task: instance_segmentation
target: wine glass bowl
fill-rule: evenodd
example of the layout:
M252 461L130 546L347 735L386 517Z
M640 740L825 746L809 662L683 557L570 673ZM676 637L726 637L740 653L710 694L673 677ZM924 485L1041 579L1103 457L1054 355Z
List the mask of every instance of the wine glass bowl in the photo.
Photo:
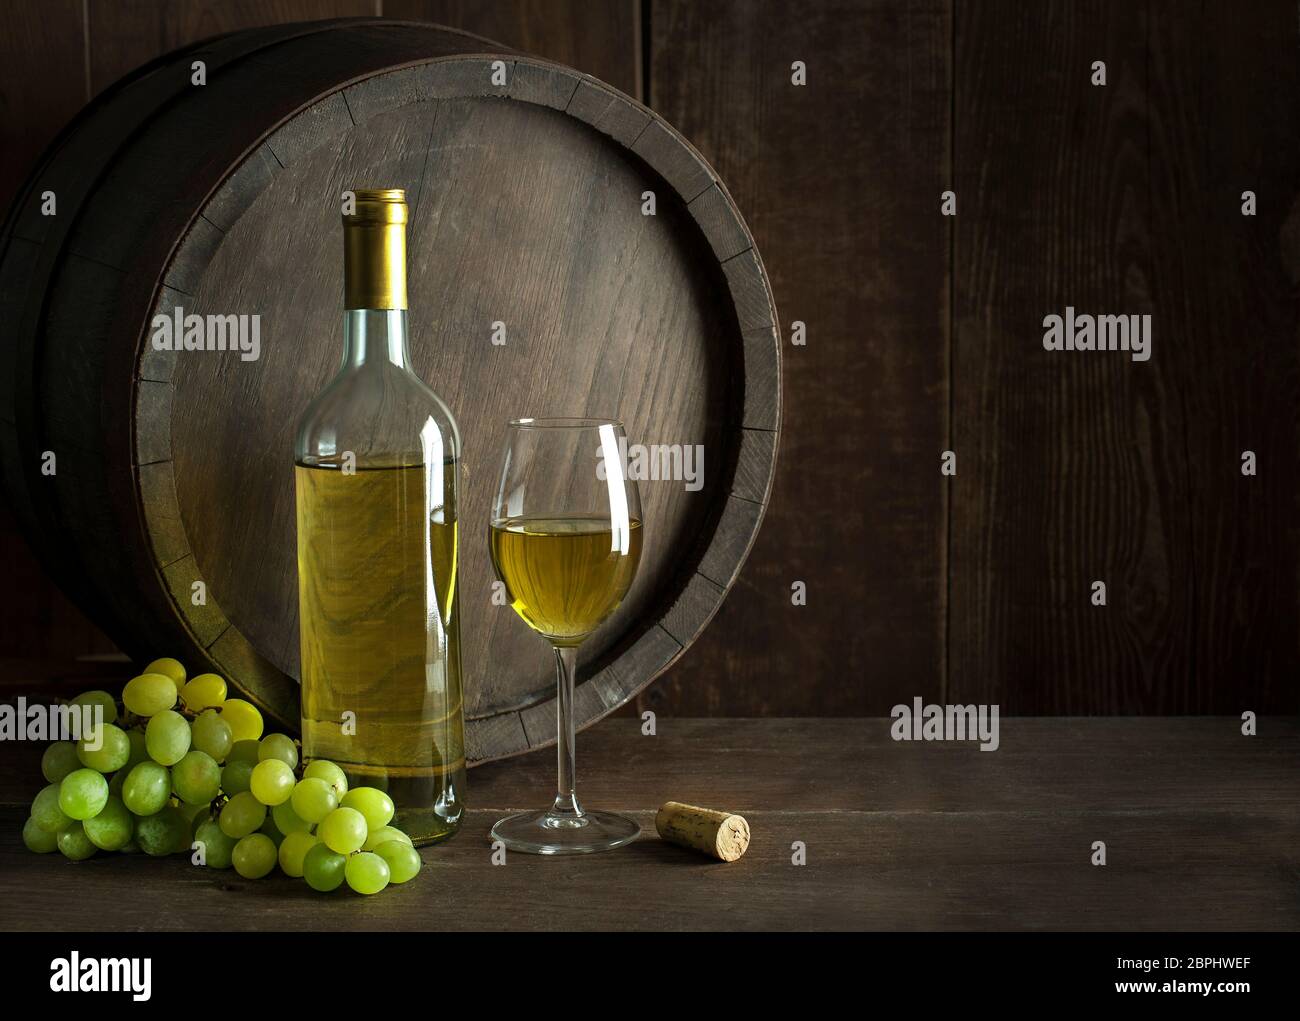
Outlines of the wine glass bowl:
M491 835L510 849L539 854L578 854L607 850L631 842L640 832L634 820L612 813L583 810L576 797L573 704L577 647L616 610L632 585L644 538L639 495L621 460L626 441L622 423L607 419L528 419L509 422L499 486L489 525L489 548L494 569L513 609L527 625L553 645L557 676L557 796L549 809L517 814L496 822Z

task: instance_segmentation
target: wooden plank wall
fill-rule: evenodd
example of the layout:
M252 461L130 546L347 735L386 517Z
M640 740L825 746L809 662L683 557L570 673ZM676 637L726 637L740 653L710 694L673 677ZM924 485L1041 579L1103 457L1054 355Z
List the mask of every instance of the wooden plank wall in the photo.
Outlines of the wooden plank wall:
M89 98L85 61L86 43L83 0L21 0L6 6L0 16L0 154L0 208L7 208L43 149ZM0 560L5 568L0 593L0 656L26 659L111 652L114 646L47 578L23 540L4 493L0 489Z
M194 39L251 25L360 14L441 21L580 68L646 101L693 140L730 186L764 254L784 324L806 323L806 346L785 345L785 415L776 488L763 532L733 594L695 648L638 702L663 714L867 715L911 698L998 701L1007 713L1166 713L1300 710L1298 398L1296 287L1300 279L1298 15L1295 2L1190 8L1158 0L965 4L942 0L337 0L15 0L0 15L0 92L4 110L0 200L7 202L43 146L85 101L129 68ZM0 657L101 651L109 645L45 580L1 511L0 548L13 580L0 593ZM1143 364L1118 354L1048 353L1041 348L1042 317L1071 305L1083 312L1153 314L1154 356ZM957 217L939 215L940 192L957 192ZM941 451L957 452L957 477L939 475ZM1240 475L1241 451L1257 453L1259 475ZM1258 215L1241 216L1243 190L1257 193ZM1092 582L1107 582L1107 606L1091 605ZM808 85L791 85L794 60L807 63ZM1107 84L1090 84L1093 61L1106 61ZM807 585L807 606L791 605L793 582Z
M1296 350L1294 283L1286 274L1279 238L1300 182L1300 151L1289 130L1299 108L1296 4L1185 7L1109 0L1087 4L957 6L954 186L965 203L955 221L953 367L954 443L964 461L951 492L950 690L962 699L1003 700L1016 711L1040 713L1297 711ZM1047 353L1040 344L1042 316L1071 305L1083 312L1153 314L1153 357L1140 365L1121 353ZM1257 453L1259 476L1242 477L1242 451ZM1242 216L1242 191L1257 192L1259 215ZM1092 605L1091 585L1107 582L1107 606ZM1106 85L1091 85L1091 64L1106 61Z
M794 320L806 323L806 346L783 345L784 401L777 481L764 526L735 590L688 657L642 699L651 709L684 714L861 714L881 711L918 693L938 697L944 650L945 489L937 468L947 429L946 353L947 349L948 226L936 212L949 158L949 17L943 3L890 4L840 0L798 6L728 0L704 4L655 2L651 8L651 105L695 143L718 170L749 223L768 269L787 338ZM800 59L808 66L807 86L791 85L791 64ZM793 606L791 585L800 580L807 586L807 605Z

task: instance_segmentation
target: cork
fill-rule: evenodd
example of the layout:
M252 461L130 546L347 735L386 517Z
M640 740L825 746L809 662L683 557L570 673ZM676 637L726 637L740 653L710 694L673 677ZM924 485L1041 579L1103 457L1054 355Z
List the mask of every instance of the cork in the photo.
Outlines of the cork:
M656 829L662 839L697 851L725 862L736 861L746 852L750 841L750 827L741 815L670 801L660 808L656 816Z

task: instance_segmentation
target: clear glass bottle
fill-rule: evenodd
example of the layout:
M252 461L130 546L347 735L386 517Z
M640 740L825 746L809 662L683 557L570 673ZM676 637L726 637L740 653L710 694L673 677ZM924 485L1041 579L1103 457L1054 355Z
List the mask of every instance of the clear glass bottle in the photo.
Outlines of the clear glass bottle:
M402 189L355 191L355 212L344 214L344 350L340 371L306 409L299 422L295 450L303 754L336 762L348 773L349 783L386 789L398 807L395 823L420 844L447 838L458 829L463 812L465 773L458 609L456 485L460 446L458 430L448 407L412 370L408 351L405 252L407 209Z

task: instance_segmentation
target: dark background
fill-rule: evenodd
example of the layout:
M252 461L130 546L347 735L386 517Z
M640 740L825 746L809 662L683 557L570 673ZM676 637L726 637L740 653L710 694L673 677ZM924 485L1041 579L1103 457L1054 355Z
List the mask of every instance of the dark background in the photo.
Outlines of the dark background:
M130 68L195 39L255 25L361 14L442 22L575 66L644 101L690 138L719 172L747 219L766 262L787 336L780 460L769 512L749 562L714 623L673 670L639 697L640 706L678 715L866 715L912 699L1000 702L1004 714L1300 712L1297 283L1300 279L1300 14L1295 3L983 3L817 0L8 0L0 14L0 98L3 128L0 203L7 204L43 147L86 101ZM110 652L113 646L46 581L7 510L0 511L0 554L8 579L0 592L0 658L16 661ZM1041 318L1069 306L1088 313L1153 314L1153 359L1139 364L1120 353L1044 353ZM957 452L957 478L940 476L941 451ZM958 216L940 216L940 194L956 191ZM787 343L793 320L807 323L807 346ZM1258 476L1241 476L1241 451L1257 453ZM1108 606L1090 604L1092 581L1107 582ZM791 86L791 61L807 63L808 85ZM1241 216L1242 191L1257 193L1258 216ZM1107 85L1089 84L1094 60L1106 61ZM791 605L792 582L807 583L807 606Z

